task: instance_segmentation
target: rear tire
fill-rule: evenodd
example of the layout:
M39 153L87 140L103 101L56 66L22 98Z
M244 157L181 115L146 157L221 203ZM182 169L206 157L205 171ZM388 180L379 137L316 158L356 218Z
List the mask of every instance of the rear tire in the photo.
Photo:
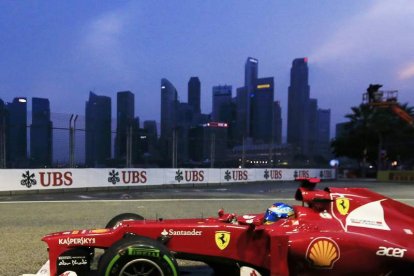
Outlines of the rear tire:
M129 236L117 242L104 253L98 265L98 275L109 276L143 275L154 276L178 276L179 274L178 266L175 259L164 245L149 238L136 236Z
M109 221L105 227L106 228L111 228L115 227L118 223L124 220L144 220L144 217L134 213L123 213L114 217Z

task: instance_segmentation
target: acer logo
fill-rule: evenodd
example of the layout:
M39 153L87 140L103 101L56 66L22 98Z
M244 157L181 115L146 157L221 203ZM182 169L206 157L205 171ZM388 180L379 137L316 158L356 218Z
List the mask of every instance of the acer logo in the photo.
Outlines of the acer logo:
M404 256L405 251L408 251L405 249L397 248L380 246L378 252L377 250L376 255L381 256L386 256L390 257L403 258Z

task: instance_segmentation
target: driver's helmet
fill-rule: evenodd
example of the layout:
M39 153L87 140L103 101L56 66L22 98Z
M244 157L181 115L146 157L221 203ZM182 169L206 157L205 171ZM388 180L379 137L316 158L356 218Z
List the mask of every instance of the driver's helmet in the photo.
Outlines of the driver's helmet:
M264 215L264 223L269 224L273 223L277 221L281 218L287 218L292 217L294 216L294 212L293 208L289 205L282 203L277 202L271 205L266 211Z

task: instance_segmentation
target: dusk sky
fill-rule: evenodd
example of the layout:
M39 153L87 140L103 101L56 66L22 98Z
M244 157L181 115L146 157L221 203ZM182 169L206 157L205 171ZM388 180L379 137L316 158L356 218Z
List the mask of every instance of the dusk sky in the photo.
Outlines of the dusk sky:
M281 101L284 125L283 131L286 136L287 93L292 60L299 57L309 57L311 97L318 99L319 108L332 109L332 134L336 123L345 121L344 115L350 112L350 107L359 105L363 93L370 83L382 83L384 90L399 90L399 101L414 106L414 1L406 0L362 1L358 0L336 1L275 1L176 0L154 1L16 1L0 0L0 98L7 103L17 96L29 97L29 111L32 97L50 98L51 112L84 114L89 91L112 97L112 115L116 116L116 92L130 89L135 95L135 113L142 120L160 120L160 80L167 77L177 88L181 102L187 102L187 83L191 76L198 76L201 82L202 112L211 113L212 87L216 85L233 85L233 97L237 88L244 85L244 63L249 56L259 59L259 77L275 77L275 99Z

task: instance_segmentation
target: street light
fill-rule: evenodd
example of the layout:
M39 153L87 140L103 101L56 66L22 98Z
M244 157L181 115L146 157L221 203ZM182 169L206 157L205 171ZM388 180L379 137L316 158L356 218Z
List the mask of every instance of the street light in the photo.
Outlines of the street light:
M75 137L76 123L78 116L78 115L71 114L71 116L69 122L69 167L74 168L75 166Z

